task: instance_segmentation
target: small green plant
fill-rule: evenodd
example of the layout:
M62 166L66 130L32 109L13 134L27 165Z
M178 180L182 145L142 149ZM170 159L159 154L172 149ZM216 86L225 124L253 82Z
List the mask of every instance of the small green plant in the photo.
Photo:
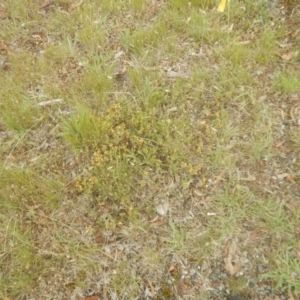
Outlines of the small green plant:
M273 148L273 141L271 136L267 134L263 135L265 136L258 137L254 137L251 141L251 147L252 157L256 160L264 159L264 158L268 157L270 153Z
M228 284L230 292L233 295L240 294L243 290L247 284L247 279L243 277L237 277L231 276L233 277L230 277Z
M281 33L280 29L277 30L279 31L274 32L274 30L270 28L266 28L260 35L256 43L256 47L261 49L259 50L261 51L255 51L254 57L256 61L257 62L263 64L273 62L277 60L276 52L277 48L276 40L277 40Z
M285 94L289 94L294 93L300 90L300 79L299 75L292 72L290 72L287 70L285 71L283 71L278 74L275 80L275 88Z
M294 293L296 296L300 296L300 285L299 281L300 271L300 264L299 259L292 257L290 253L286 252L283 257L279 257L276 261L276 266L277 264L276 270L267 273L262 276L265 278L269 278L275 280L275 289L287 290Z
M145 28L141 28L137 29L133 32L128 29L126 29L121 39L123 45L127 50L131 51L135 54L142 54L143 49L146 47L155 47L166 37L167 31L167 24L160 20L153 24L150 29Z
M158 119L155 110L151 113L148 110L147 115L141 110L138 110L132 106L125 102L116 103L109 106L105 111L96 116L92 114L83 108L79 108L78 114L73 116L69 119L63 119L62 126L62 137L77 149L86 149L91 153L90 166L81 178L78 179L77 185L80 190L84 190L94 194L99 194L100 201L104 201L108 199L124 202L128 202L129 196L132 188L135 184L135 178L139 178L147 167L158 171L179 168L184 160L184 155L181 143L176 145L172 136L172 121L167 119Z
M76 115L72 115L70 119L62 119L62 125L63 129L61 134L65 140L69 142L75 149L94 147L92 146L102 139L103 132L108 129L103 124L103 128L99 128L96 123L97 119L92 115L90 111L80 106Z

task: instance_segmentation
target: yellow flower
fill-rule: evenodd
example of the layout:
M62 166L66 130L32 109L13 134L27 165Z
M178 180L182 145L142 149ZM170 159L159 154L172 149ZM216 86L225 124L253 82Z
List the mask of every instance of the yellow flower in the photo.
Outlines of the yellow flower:
M221 1L217 9L217 11L222 12L224 12L227 1L229 4L230 0L221 0Z

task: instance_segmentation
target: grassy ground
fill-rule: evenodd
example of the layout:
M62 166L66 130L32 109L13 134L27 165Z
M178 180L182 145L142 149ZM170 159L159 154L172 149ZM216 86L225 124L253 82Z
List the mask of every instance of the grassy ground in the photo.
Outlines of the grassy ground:
M1 0L0 5L0 288L0 299L11 299L225 299L230 295L238 294L248 299L297 299L300 295L300 189L300 131L300 11L295 2L232 0L224 13L217 13L218 0L175 0L73 1Z

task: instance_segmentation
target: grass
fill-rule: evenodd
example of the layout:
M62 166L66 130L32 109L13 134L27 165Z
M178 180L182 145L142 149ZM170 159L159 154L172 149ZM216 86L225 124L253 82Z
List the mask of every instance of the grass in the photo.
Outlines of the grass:
M31 1L4 2L0 22L0 299L38 299L43 298L68 299L87 299L90 294L105 299L174 299L180 296L185 299L225 299L228 294L238 294L258 299L291 295L299 298L299 213L298 197L300 140L298 126L299 74L299 37L288 33L299 24L299 7L295 6L294 16L290 19L281 18L267 1L230 1L230 10L222 14L216 12L217 1L140 1L79 2L74 7L67 1L54 1L45 6ZM233 266L239 266L239 271L232 275L225 262L227 245L233 239L237 247L233 255ZM156 208L167 200L170 208L163 214ZM270 287L268 294L260 293L264 286Z
M299 76L292 71L280 71L278 75L276 77L275 85L276 89L283 93L288 95L299 91L300 81L300 80Z

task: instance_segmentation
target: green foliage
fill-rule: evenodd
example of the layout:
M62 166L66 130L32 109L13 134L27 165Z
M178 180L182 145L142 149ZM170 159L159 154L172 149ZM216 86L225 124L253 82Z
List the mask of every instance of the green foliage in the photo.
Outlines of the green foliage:
M137 183L134 181L141 176L146 168L159 171L166 170L175 170L179 168L184 159L183 144L177 140L172 123L172 120L164 117L154 108L151 110L143 111L126 102L116 102L109 106L97 116L83 108L79 108L77 115L73 115L70 119L63 119L61 135L76 149L87 149L91 152L90 166L88 170L77 182L79 189L98 194L97 191L101 191L100 196L100 200L107 199L113 199L124 202L128 201L131 190Z
M276 283L275 289L287 290L294 293L296 296L300 296L300 286L299 282L300 266L299 260L291 255L288 251L282 256L278 257L276 260L276 268L273 270L263 275L264 278L269 278L273 279Z
M135 54L142 54L143 50L147 47L155 47L166 37L167 31L167 24L163 20L159 20L152 25L151 28L139 28L133 31L130 29L126 28L121 38L122 45L124 46L126 50L132 51Z
M60 185L53 180L41 177L38 174L34 174L30 169L23 170L20 168L15 168L1 169L0 174L0 204L2 208L6 210L15 209L24 209L26 205L30 206L35 205L42 205L44 210L51 210L58 204L59 198L59 193L58 193ZM6 198L9 193L10 197Z
M1 292L10 291L10 296L17 298L24 293L29 292L34 287L39 276L43 273L49 263L41 258L37 253L37 248L35 247L36 237L32 230L33 224L39 224L41 217L41 212L46 213L53 210L57 206L60 199L58 190L62 187L53 181L42 178L37 174L32 173L28 170L16 169L0 169L0 222L5 225L5 240L2 241L1 248L1 253L5 253L5 264L1 264L0 271L0 282Z
M278 74L275 80L275 88L285 94L289 94L294 93L300 90L300 79L299 75L294 73L295 72L290 72L287 70L285 71L283 71Z
M277 44L276 46L276 41L279 37L281 32L279 29L276 33L273 29L270 28L266 28L260 35L256 43L256 47L260 48L260 51L255 51L255 58L256 62L261 63L261 64L273 62L277 60L276 52Z

